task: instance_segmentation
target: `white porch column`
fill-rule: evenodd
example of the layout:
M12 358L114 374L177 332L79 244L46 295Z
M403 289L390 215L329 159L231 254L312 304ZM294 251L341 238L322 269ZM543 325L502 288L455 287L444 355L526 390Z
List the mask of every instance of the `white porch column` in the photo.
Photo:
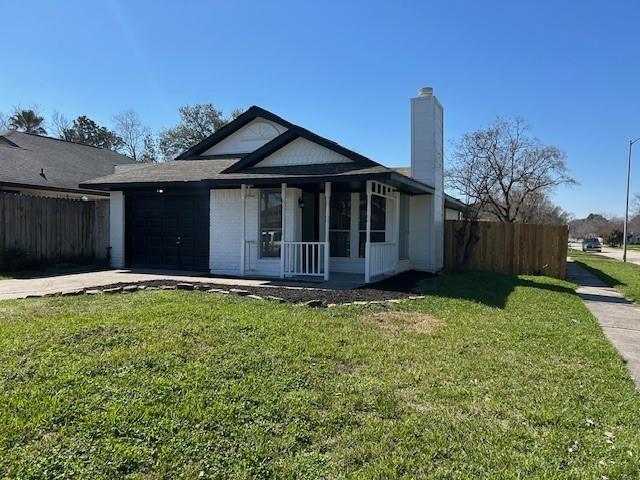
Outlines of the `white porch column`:
M282 182L281 187L281 206L282 216L281 225L282 229L281 238L281 245L280 268L280 277L284 279L285 273L285 251L286 213L286 196L287 184Z
M329 241L330 219L330 209L331 187L331 182L325 182L325 238L324 271L324 280L328 281L330 277L329 269L330 267L330 245Z
M394 210L394 232L395 254L395 266L394 270L398 270L399 254L399 238L400 234L399 230L400 224L400 201L401 195L399 191L396 191L394 195L394 203L395 201Z
M125 199L122 191L112 191L110 194L110 259L112 268L124 268L125 264L125 234L124 230L125 224Z
M245 275L245 266L246 244L246 191L247 187L245 184L241 184L241 208L242 210L241 215L242 229L241 227L240 258L240 275L243 276Z
M370 283L370 244L371 222L371 213L372 187L372 183L369 179L366 183L367 206L366 221L366 227L365 250L365 283Z

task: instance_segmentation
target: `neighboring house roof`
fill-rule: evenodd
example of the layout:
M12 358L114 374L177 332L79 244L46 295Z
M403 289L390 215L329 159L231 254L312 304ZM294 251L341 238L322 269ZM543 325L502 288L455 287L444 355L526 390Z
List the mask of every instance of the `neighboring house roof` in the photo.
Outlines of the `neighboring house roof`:
M448 208L459 211L466 211L466 205L460 200L452 196L445 193L445 207ZM398 167L394 169L394 170L401 174L411 178L411 167Z
M209 186L238 186L244 182L256 185L274 183L314 183L326 181L360 181L366 179L378 179L412 193L432 193L434 188L393 169L384 166L364 156L281 118L257 106L253 106L233 121L179 156L175 160L161 164L150 165L140 169L117 169L114 174L84 182L85 186L92 188L111 189L164 185L182 185L193 183ZM256 119L264 119L284 127L282 132L265 139L262 145L250 152L210 154L210 149L224 141ZM274 165L262 162L268 157L285 150L299 139L323 147L341 160L325 163L298 165Z
M113 174L115 166L135 163L131 158L113 151L48 137L14 131L0 132L0 185L62 191L90 193L79 186L82 182L100 175ZM104 193L96 191L92 193Z

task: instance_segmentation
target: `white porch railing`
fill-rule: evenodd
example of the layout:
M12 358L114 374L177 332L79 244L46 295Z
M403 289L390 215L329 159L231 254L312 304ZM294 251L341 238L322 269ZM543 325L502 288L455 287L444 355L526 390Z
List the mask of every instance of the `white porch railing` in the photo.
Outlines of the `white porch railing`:
M397 268L397 254L396 243L392 242L381 242L377 243L369 243L369 274L371 278L377 275L388 274L395 272Z
M328 277L324 274L328 271L328 257L326 254L328 250L328 244L325 242L282 242L283 251L281 265L282 273L286 276L321 276Z
M258 255L258 245L256 240L248 240L244 242L245 247L244 260L244 273L249 272L254 272L256 269L256 262Z

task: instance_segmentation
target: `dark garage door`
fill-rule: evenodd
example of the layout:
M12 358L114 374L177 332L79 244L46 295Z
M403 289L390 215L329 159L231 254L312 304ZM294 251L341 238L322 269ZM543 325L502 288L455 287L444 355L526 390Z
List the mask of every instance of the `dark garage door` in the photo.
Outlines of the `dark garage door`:
M126 264L131 267L144 267L208 271L209 245L209 193L196 194L140 193L128 193L126 197L126 222L125 226L126 244Z

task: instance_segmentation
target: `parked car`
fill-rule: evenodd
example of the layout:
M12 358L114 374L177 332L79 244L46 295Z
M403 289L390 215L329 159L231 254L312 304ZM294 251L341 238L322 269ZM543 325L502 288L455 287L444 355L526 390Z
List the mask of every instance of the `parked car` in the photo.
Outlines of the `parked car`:
M598 238L588 238L583 240L582 245L582 251L585 252L590 251L601 252L602 250L602 245Z

